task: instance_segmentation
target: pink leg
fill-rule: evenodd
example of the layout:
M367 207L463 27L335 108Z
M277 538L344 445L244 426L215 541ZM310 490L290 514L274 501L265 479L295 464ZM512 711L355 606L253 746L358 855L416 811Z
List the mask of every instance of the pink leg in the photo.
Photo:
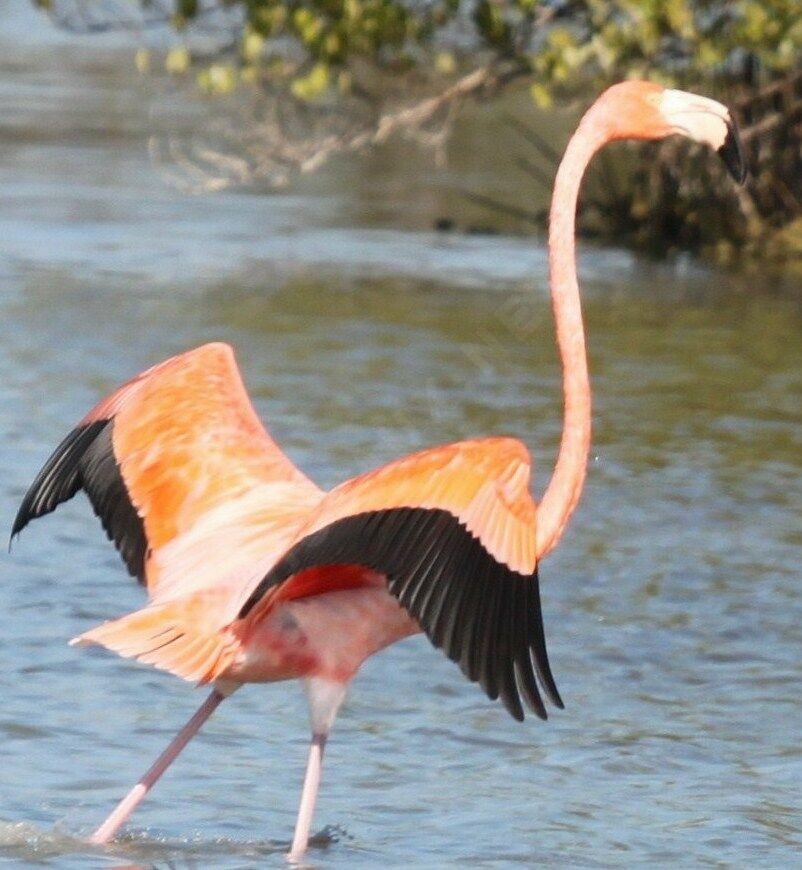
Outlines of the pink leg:
M337 712L345 696L347 684L320 678L307 679L306 685L313 734L311 743L299 810L293 840L288 858L292 862L298 861L303 855L307 848L321 775L323 754L327 738Z
M166 749L142 778L122 800L99 828L94 832L89 841L93 844L104 844L113 838L116 833L156 782L227 695L214 688L201 706L171 742Z
M315 813L315 803L317 799L317 792L320 785L320 773L323 767L323 751L326 747L326 734L314 734L309 749L309 760L306 766L306 775L304 779L304 788L301 794L301 805L298 809L298 820L295 824L295 834L292 839L292 844L288 858L292 861L297 861L303 854L309 841L309 832L312 826L312 817Z
M326 735L313 735L310 747L308 761L304 782L301 800L291 849L288 857L291 862L300 859L307 847L321 775L323 753L326 741Z

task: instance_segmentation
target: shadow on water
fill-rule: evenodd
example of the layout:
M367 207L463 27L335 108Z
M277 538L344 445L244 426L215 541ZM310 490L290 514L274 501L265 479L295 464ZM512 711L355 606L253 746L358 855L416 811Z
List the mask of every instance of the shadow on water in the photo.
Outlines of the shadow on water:
M83 862L81 866L102 866L116 870L161 867L205 867L211 862L216 866L246 866L248 862L264 862L275 857L277 866L286 865L285 857L291 841L250 841L219 837L212 839L200 835L173 839L131 829L106 846L92 846L81 838L59 829L46 830L27 822L0 822L0 856L21 861L46 863L52 859L65 858ZM350 840L347 830L334 826L328 826L310 837L308 858L298 866L313 866L321 854L336 844Z

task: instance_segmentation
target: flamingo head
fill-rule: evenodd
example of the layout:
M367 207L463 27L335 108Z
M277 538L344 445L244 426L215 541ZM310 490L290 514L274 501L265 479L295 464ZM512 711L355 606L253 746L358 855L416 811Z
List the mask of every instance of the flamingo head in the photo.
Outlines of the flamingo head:
M736 126L727 107L717 101L685 91L666 88L656 83L641 81L626 81L610 87L596 103L603 112L597 119L602 120L607 139L661 139L674 134L682 135L694 141L708 145L720 155L732 176L741 184L745 181L747 173L745 158Z

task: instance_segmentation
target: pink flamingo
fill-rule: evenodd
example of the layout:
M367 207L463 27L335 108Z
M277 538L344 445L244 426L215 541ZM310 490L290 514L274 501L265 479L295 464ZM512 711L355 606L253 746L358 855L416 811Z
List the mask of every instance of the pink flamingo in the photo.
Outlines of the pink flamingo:
M326 739L349 684L364 660L395 641L421 630L493 699L499 697L515 719L523 720L523 704L545 719L542 691L557 708L563 706L548 663L539 598L537 564L559 541L582 493L591 435L590 389L575 263L575 213L581 178L594 153L613 139L659 139L678 133L719 151L735 177L742 181L746 173L735 127L726 108L712 99L632 80L609 88L589 109L569 143L557 174L550 217L549 266L557 340L563 368L564 424L556 466L539 506L530 496L530 456L521 441L500 437L463 441L406 457L324 492L294 467L272 440L254 413L229 346L212 343L168 360L133 379L93 409L55 450L23 499L11 536L83 488L130 571L147 587L147 607L83 633L73 643L94 643L196 682L213 684L211 694L155 763L91 837L93 843L107 843L215 708L243 683L303 678L308 693L312 738L290 858L298 859L307 847Z

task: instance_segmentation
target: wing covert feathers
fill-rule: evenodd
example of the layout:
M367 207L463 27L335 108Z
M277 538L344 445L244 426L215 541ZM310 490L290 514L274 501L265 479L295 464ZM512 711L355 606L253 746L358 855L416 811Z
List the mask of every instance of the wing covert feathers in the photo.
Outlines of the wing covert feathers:
M419 452L390 463L376 470L347 481L328 493L303 529L303 534L310 534L340 519L357 514L399 507L417 507L447 510L475 536L493 557L515 571L529 575L535 569L535 506L530 493L531 460L527 448L518 440L503 436L463 441Z

